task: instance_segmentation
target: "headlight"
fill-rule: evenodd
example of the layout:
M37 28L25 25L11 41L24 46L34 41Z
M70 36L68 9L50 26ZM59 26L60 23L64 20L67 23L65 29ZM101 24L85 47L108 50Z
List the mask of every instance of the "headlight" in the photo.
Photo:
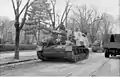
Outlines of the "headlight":
M38 46L36 50L39 51L40 51L44 48L42 46Z
M66 46L65 51L72 51L72 46Z

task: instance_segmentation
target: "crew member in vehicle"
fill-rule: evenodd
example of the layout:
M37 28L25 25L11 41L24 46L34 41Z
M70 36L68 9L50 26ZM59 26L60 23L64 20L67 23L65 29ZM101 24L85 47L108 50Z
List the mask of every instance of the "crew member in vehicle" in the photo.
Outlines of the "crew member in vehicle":
M78 30L78 29L77 27L74 33L75 38L76 42L76 45L79 46L83 46L84 44L83 39L84 41L84 39L81 32Z
M89 46L89 42L87 38L87 33L84 33L83 36L84 40L83 38L84 44L84 46L88 48Z

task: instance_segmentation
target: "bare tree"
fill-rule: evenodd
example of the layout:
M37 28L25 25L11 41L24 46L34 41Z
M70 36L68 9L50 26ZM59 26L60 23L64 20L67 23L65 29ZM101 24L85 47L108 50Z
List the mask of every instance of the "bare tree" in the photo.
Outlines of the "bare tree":
M68 15L71 9L72 5L70 5L70 0L68 0L67 2L66 0L66 5L63 13L62 14L60 21L60 23L56 28L56 30L62 26L65 21L66 21L66 25L67 27L67 23Z
M109 29L110 25L112 22L111 23L109 16L111 16L106 13L104 13L102 17L102 21L104 25L103 24L104 29L103 27L104 31L104 33L107 34L109 33Z
M65 8L62 14L60 19L60 15L57 14L55 8L56 8L55 4L56 6L56 0L50 0L51 8L47 8L49 7L46 5L43 6L46 7L46 9L45 7L46 11L48 14L50 21L50 23L49 23L45 21L41 20L39 21L45 24L49 25L55 30L59 29L61 26L62 25L63 27L63 24L67 18L68 15L71 9L72 5L70 5L70 1L68 0L66 3L66 4ZM59 16L59 20L58 18L59 22L58 26L56 26L56 21L58 16ZM46 28L41 28L46 30L48 30L46 31L52 32L49 28L45 27Z
M30 5L29 2L30 4L30 0L27 0L27 1L23 8L22 9L21 11L20 9L20 5L21 7L22 0L16 0L16 8L15 6L15 2L12 0L11 1L13 6L15 17L15 21L14 25L16 30L15 45L15 54L14 58L17 59L19 59L19 40L20 32L24 25L26 19L27 13L27 11ZM20 21L20 17L22 13L24 13L23 16L24 14L21 24Z
M73 9L73 13L74 17L73 17L76 22L77 24L78 22L81 32L85 33L89 33L91 38L91 39L91 41L95 41L93 40L92 39L95 39L96 38L96 34L100 27L100 22L102 18L101 19L101 15L98 14L97 10L93 9L94 8L89 8L85 5L81 6L77 6L77 10L74 11Z
M60 26L62 24L64 23L68 15L71 8L71 6L70 4L69 6L70 2L69 0L66 2L66 5L63 13L60 19L60 15L59 17L60 25L58 26L56 28L55 24L56 26L56 20L58 16L58 15L55 10L56 6L55 7L56 3L56 0L50 0L51 8L47 8L47 6L45 6L46 8L46 12L48 13L50 21L50 23L48 23L44 21L39 21L49 25L55 30L57 30Z
M71 9L72 5L70 5L70 1L68 0L66 3L66 5L64 11L61 16L59 15L58 14L55 9L56 8L55 4L56 6L56 0L50 0L50 3L44 3L46 4L41 3L43 4L39 3L43 1L41 1L37 0L33 1L33 5L31 5L31 7L33 6L32 11L30 10L28 11L30 19L31 20L31 17L33 21L32 24L30 23L32 22L28 23L28 25L31 24L31 26L34 22L36 26L37 27L33 28L27 30L32 30L32 32L34 35L37 42L38 44L39 40L37 37L36 32L42 30L43 33L50 33L54 34L53 30L57 30L61 27L65 27L63 24L67 18L68 15ZM46 16L50 18L47 18L47 21L40 18L44 18L42 14L40 12L44 13L45 15ZM57 19L59 22L56 22ZM58 23L58 26L55 25ZM45 26L48 25L49 25L49 27ZM30 11L32 12L29 13L29 11ZM51 6L51 7L48 6L52 5ZM42 12L44 10L46 11ZM41 25L43 24L44 26ZM40 10L42 9L42 11ZM34 8L36 9L33 9Z
M82 32L88 32L89 30L90 25L93 24L94 19L93 16L95 13L96 12L92 9L87 8L87 6L85 5L81 6L77 6L77 7L76 11L73 11L73 13L75 16L75 18L74 18L77 22L78 23L79 23L80 28Z
M110 28L112 24L113 26L114 21L113 17L109 14L105 13L103 13L102 17L102 21L103 25L102 26L103 28L102 29L103 33L102 37L104 41L104 37L105 37L112 32L112 28Z

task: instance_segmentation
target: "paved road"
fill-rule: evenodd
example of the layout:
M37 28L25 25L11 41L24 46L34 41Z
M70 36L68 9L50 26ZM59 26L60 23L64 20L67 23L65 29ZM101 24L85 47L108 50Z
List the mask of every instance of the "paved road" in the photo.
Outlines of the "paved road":
M43 62L39 60L35 61L22 64L12 66L8 67L0 68L1 70L1 75L4 76L64 76L68 77L75 76L89 76L93 75L100 76L119 76L120 74L120 61L119 57L115 58L111 58L111 59L104 58L104 54L102 53L94 53L90 54L90 55L89 59L82 61L80 61L76 63L70 63L66 61L61 60L57 60L50 62L52 61L47 62Z

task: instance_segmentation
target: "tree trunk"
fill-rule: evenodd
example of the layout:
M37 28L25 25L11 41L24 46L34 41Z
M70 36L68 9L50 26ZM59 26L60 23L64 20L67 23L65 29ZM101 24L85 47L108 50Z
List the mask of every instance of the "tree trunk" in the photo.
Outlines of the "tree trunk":
M38 41L36 31L34 31L33 34L35 39L38 45Z
M55 22L52 22L53 29L55 29Z
M25 30L24 39L24 44L26 44L26 32Z
M40 30L38 30L38 43L40 40Z
M40 30L38 30L38 43L40 40ZM41 25L40 20L39 18L39 29Z
M19 28L16 28L16 32L15 43L15 56L14 57L15 59L19 59L19 40L20 32Z

